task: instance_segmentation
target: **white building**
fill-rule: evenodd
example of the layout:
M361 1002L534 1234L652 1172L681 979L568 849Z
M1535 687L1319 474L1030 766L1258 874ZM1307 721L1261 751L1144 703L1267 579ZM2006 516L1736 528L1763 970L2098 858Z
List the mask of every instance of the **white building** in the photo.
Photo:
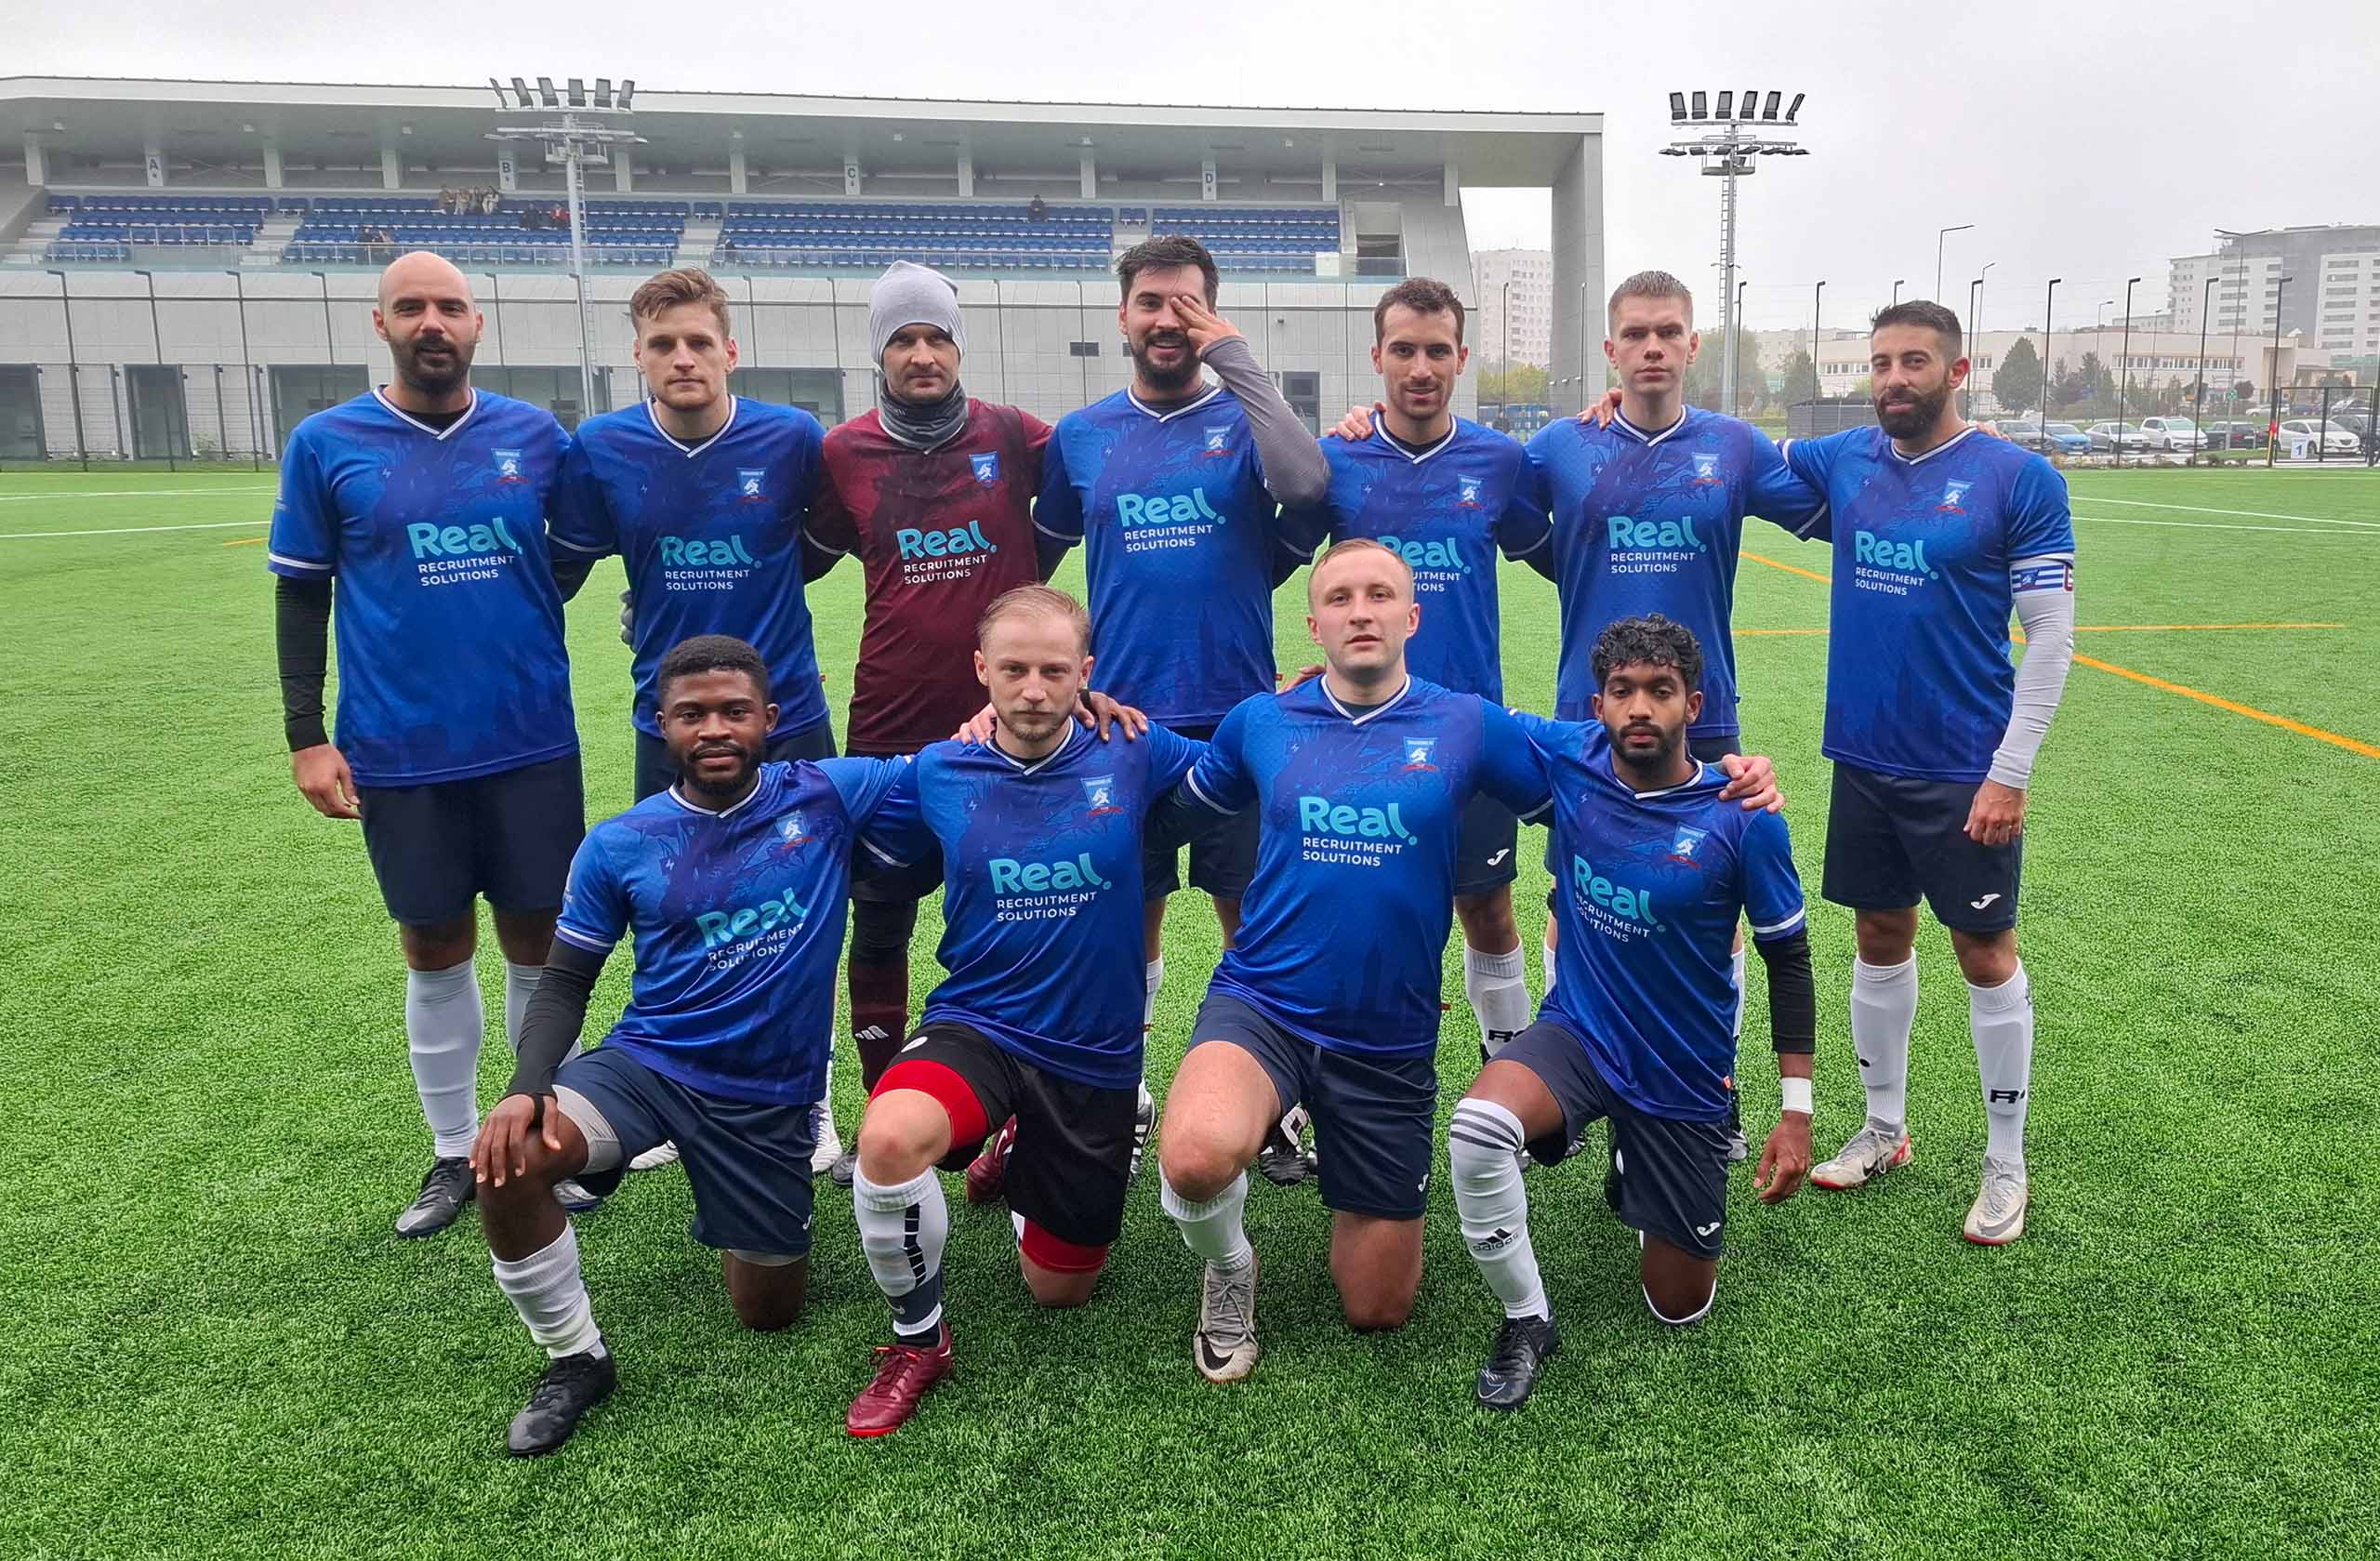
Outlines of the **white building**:
M1476 251L1471 258L1478 304L1478 324L1469 334L1474 354L1501 364L1509 356L1511 362L1544 368L1550 362L1553 324L1553 264L1550 251L1523 249ZM1505 298L1510 296L1511 320L1505 320Z
M2380 353L2380 224L2297 227L2226 236L2215 253L2173 258L2169 271L2170 308L2176 329L2197 330L2202 307L2212 311L2211 329L2271 336L2278 309L2283 330L2302 333L2310 346L2344 356Z

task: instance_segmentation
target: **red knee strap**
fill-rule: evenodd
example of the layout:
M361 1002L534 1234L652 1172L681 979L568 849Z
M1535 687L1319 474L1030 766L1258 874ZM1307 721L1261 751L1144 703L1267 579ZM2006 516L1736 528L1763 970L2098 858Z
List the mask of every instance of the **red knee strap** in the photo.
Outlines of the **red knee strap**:
M1097 1272L1104 1267L1110 1249L1105 1245L1087 1246L1067 1241L1053 1235L1037 1224L1026 1220L1020 1239L1020 1249L1024 1256L1041 1268L1054 1272L1075 1274Z
M952 1143L960 1146L979 1143L989 1134L985 1111L963 1076L945 1065L932 1060L913 1058L896 1061L882 1076L869 1096L871 1100L896 1090L908 1090L927 1094L941 1104L952 1125Z

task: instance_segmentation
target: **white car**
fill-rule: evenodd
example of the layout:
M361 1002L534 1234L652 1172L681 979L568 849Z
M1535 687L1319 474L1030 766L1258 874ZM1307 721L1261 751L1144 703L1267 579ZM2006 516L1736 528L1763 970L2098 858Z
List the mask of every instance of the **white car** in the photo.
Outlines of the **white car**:
M2141 420L2139 428L2146 448L2180 453L2202 447L2203 440L2189 418L2151 417Z
M2360 453L2360 443L2353 432L2334 423L2318 424L2313 418L2286 419L2279 425L2278 443L2294 458L2301 449L2307 456L2317 454L2354 456Z

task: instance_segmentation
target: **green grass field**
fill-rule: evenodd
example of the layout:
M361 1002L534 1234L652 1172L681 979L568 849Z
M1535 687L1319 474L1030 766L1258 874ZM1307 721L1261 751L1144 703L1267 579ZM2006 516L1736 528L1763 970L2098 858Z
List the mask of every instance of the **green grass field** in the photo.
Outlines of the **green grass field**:
M961 1369L897 1437L853 1444L840 1421L887 1328L841 1194L821 1189L811 1310L792 1332L755 1337L734 1325L677 1172L638 1178L581 1228L597 1314L622 1362L622 1389L559 1458L509 1462L500 1437L540 1363L492 1280L474 1219L420 1244L389 1233L425 1161L402 1040L399 961L354 830L314 816L287 782L260 547L271 474L0 476L0 604L16 647L0 670L16 730L0 755L0 1100L11 1181L0 1224L0 1556L1281 1555L2348 1555L2380 1546L2380 476L2251 472L2077 474L2083 655L2035 784L2023 938L2039 1011L2030 1236L1999 1251L1958 1240L1984 1138L1963 993L1939 929L1927 933L1911 1100L1917 1159L1879 1189L1760 1207L1739 1173L1715 1315L1681 1333L1653 1324L1633 1285L1634 1240L1602 1207L1594 1158L1532 1178L1535 1232L1567 1346L1523 1414L1492 1419L1469 1407L1470 1378L1498 1318L1435 1190L1420 1309L1400 1335L1355 1337L1337 1322L1315 1194L1256 1185L1249 1223L1264 1258L1263 1367L1236 1390L1206 1386L1188 1365L1196 1271L1143 1178L1112 1267L1089 1311L1039 1315L1025 1303L1004 1215L957 1209L948 1273ZM1778 761L1805 879L1818 881L1828 769L1818 754L1827 592L1814 578L1746 561L1738 606L1749 736ZM591 810L628 802L627 655L614 636L607 564L570 615ZM1812 915L1821 988L1818 1136L1828 1150L1860 1117L1845 1028L1849 918L1829 906ZM1151 1080L1162 1093L1216 951L1212 918L1188 898L1175 904ZM1505 667L1514 703L1550 708L1555 615L1550 586L1507 571ZM848 566L811 592L839 714L857 635L860 580ZM1475 1069L1474 1033L1448 962L1443 1111ZM1746 1113L1758 1133L1775 1118L1759 991L1747 1034ZM1752 553L1823 575L1829 555L1756 525ZM2145 676L2350 739L2347 747L2139 680ZM1533 949L1546 885L1528 848L1520 903ZM1279 616L1284 658L1304 659L1294 581ZM625 958L597 995L596 1025L626 999ZM509 1071L499 1033L483 1064L483 1103ZM933 980L932 906L919 942L916 993ZM860 1105L849 1065L837 1074L846 1134Z

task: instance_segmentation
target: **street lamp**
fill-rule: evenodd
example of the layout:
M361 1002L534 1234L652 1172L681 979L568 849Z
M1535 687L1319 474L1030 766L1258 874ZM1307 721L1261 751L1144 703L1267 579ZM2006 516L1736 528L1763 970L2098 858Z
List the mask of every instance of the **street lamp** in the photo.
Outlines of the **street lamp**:
M1721 279L1722 412L1736 415L1739 289L1736 284L1739 179L1756 172L1756 156L1808 156L1807 149L1779 132L1795 125L1805 94L1796 92L1779 118L1780 91L1749 89L1739 95L1730 89L1716 92L1715 112L1705 91L1669 93L1672 125L1709 128L1697 138L1674 141L1660 151L1663 156L1696 157L1704 176L1723 179Z
M2282 307L2286 284L2294 278L2288 274L2282 274L2278 278L2274 297L2274 340L2268 373L2271 383L2271 413L2268 436L2268 468L2273 467L2277 448L2281 406L2279 353L2281 349Z
M1513 380L1511 340L1510 300L1512 282L1508 279L1502 284L1501 316L1503 362L1502 368L1502 388L1500 398L1500 408L1509 405Z
M1979 344L1981 339L1979 307L1980 293L1989 271L1997 262L1989 262L1981 269L1981 272L1971 282L1969 309L1967 312L1966 326L1970 341ZM1975 368L1971 365L1966 390L1966 414L1971 418L1973 415Z
M147 270L136 270L135 274L141 276L146 284L152 328L152 354L159 365L163 367L162 342L153 272ZM165 444L169 471L178 471L172 429L168 425ZM137 442L139 430L136 417L133 431Z
M1899 300L1900 288L1905 284L1905 279L1894 279L1892 303L1897 306Z
M49 273L58 276L60 282L60 299L68 354L70 395L74 423L78 461L81 470L87 472L88 464L82 402L79 385L79 364L74 347L72 311L67 273L62 269L49 268Z
M321 284L323 312L325 330L325 361L328 367L336 368L336 348L327 275L325 271L311 271ZM324 392L327 396L329 388L326 384Z
M2055 290L2063 278L2053 277L2049 280L2045 290L2043 337L2042 362L2043 386L2040 411L2045 438L2048 420L2049 391L2053 382L2051 364L2052 333L2052 317Z
M611 147L641 144L645 139L628 130L608 127L602 120L629 115L635 81L624 78L615 99L608 78L598 78L590 95L582 78L567 78L565 98L558 96L549 77L538 76L536 95L518 75L511 77L511 94L493 77L488 80L502 111L517 109L541 114L539 124L501 126L485 136L500 142L535 141L542 143L546 162L564 165L570 222L571 268L575 288L583 418L596 413L585 276L583 166L609 162Z
M1743 326L1743 295L1749 282L1739 278L1736 286L1734 316L1734 333L1736 351L1731 361L1738 366L1739 376L1743 361L1740 337ZM1731 383L1729 392L1730 398L1738 398L1738 392ZM1735 415L1740 416L1740 406Z
M2116 445L2117 465L2122 466L2122 430L2128 390L2129 368L2129 337L2132 317L2132 288L2141 278L2136 276L2127 280L2127 289L2124 298L2124 324L2122 347L2120 351L2122 370L2120 387L2114 442Z
M1941 291L1944 248L1948 232L1972 230L1976 225L1970 223L1941 228L1937 233L1937 271L1934 300L1938 302Z
M233 269L229 272L234 279L242 351L244 393L249 412L252 470L260 470L261 428L255 381L256 377L251 361L247 323L245 314L244 279L240 271Z
M1819 325L1823 289L1826 284L1823 279L1815 284L1814 291L1811 355L1813 369L1814 400L1823 399L1823 387L1818 368Z
M2194 467L2200 447L2205 443L2204 372L2211 295L2218 276L2211 270L2202 289L2202 328L2193 396L2194 437L2187 464Z

